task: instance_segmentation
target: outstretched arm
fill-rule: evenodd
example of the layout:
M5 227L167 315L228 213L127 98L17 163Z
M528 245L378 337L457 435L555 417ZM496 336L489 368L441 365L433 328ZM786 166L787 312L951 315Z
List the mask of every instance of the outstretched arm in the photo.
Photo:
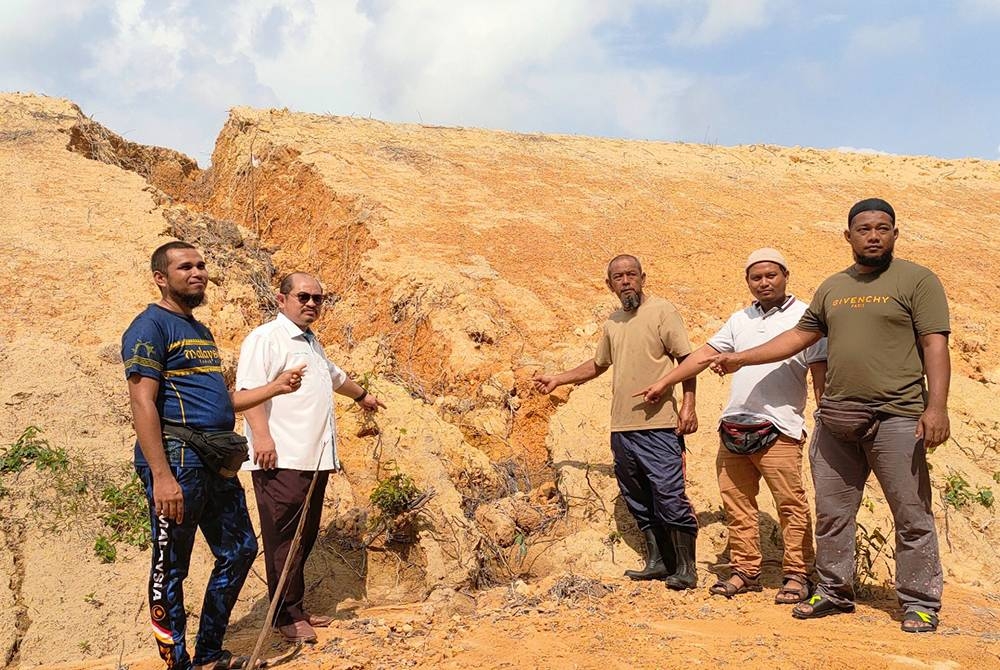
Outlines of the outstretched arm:
M706 344L691 354L682 359L678 366L649 386L633 394L633 397L643 396L646 403L657 403L668 387L694 378L709 366L712 357L718 354L717 350ZM694 394L694 387L690 393Z
M950 384L950 359L947 333L932 333L919 336L919 343L923 351L925 369L928 386L928 396L927 405L919 420L916 432L916 438L923 438L925 446L930 451L950 438L950 422L947 410L947 400Z
M230 393L232 403L236 412L241 412L254 407L270 399L274 396L293 392L299 388L306 365L304 364L297 367L283 371L272 381L261 386L250 389L238 390Z
M350 398L356 402L362 409L368 412L377 412L379 408L387 408L382 400L370 393L363 387L352 379L349 378L335 390L336 393Z
M591 359L586 362L570 370L555 375L535 374L532 380L537 390L543 393L550 393L559 386L566 384L580 384L591 380L604 373L609 368L605 366L597 366L595 359Z
M796 354L819 341L824 336L818 331L808 331L793 327L762 345L741 352L718 354L709 359L712 370L721 375L735 372L744 366L770 363L784 360Z

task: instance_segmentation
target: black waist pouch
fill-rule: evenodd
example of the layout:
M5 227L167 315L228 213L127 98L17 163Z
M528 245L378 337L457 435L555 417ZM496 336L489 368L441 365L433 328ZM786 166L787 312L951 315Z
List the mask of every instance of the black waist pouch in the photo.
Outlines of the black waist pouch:
M164 434L181 440L196 452L206 468L225 478L235 477L241 466L249 457L248 443L245 437L233 431L200 431L184 426L164 423L162 427Z
M777 440L780 433L776 426L770 421L762 420L752 415L736 415L728 419L723 419L720 423L719 430L722 442L727 450L735 454L745 455L759 452L769 447Z
M880 422L878 412L870 406L860 402L845 400L831 400L824 397L819 400L817 416L824 427L837 439L852 442L871 441L877 433Z

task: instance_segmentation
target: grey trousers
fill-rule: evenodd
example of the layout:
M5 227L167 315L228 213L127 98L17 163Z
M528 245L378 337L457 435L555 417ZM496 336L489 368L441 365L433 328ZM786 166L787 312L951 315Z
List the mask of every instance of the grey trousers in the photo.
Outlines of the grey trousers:
M895 525L896 590L901 608L935 612L940 611L943 579L936 531L931 506L931 489L923 441L914 437L918 419L905 417L889 417L882 420L875 441L860 443L843 442L835 438L817 420L815 435L810 447L810 460L816 496L816 570L819 580L817 591L841 607L852 604L855 596L853 585L855 568L856 516L863 496L865 481L873 471L886 496Z

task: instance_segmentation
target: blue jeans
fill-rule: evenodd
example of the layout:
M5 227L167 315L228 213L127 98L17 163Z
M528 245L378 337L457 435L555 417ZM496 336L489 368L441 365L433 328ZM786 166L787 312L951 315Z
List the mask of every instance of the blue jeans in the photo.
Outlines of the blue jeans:
M243 488L237 478L225 479L203 468L172 466L173 473L183 492L184 512L182 523L155 515L152 496L152 475L148 466L137 466L136 470L144 483L149 504L152 535L152 558L149 585L150 617L160 656L171 670L187 670L193 666L185 642L186 619L183 584L188 572L196 530L200 528L215 558L215 562L204 596L193 664L202 665L218 659L222 654L222 644L232 609L259 549L249 517Z

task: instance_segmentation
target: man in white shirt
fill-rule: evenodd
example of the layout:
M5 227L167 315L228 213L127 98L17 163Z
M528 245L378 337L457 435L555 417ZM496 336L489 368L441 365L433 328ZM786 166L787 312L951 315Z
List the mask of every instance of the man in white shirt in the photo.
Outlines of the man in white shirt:
M775 598L777 604L795 604L809 597L814 560L810 511L802 483L802 447L805 437L806 372L811 372L816 401L823 393L826 370L826 338L790 358L771 364L743 368L733 376L729 402L720 419L720 447L716 462L719 485L727 520L732 575L709 588L712 593L730 598L740 593L761 590L759 579L762 560L759 539L757 496L762 476L774 496L783 538L783 584ZM745 266L745 281L755 299L750 306L733 314L719 332L669 374L637 394L654 403L667 387L699 374L717 353L741 351L757 346L797 324L808 305L786 293L788 270L783 254L773 248L762 248L751 253Z
M310 326L319 316L325 297L318 279L304 273L293 273L283 278L276 296L279 313L275 319L254 329L242 344L237 373L236 389L252 388L272 379L290 363L307 365L294 401L289 402L277 397L243 413L251 460L243 467L251 471L261 524L268 588L272 600L313 478L317 478L303 530L299 552L291 564L273 623L287 640L311 642L316 640L314 627L329 626L331 617L308 613L304 607L304 565L318 535L325 489L330 471L338 470L333 392L352 398L367 412L386 406L327 358Z

